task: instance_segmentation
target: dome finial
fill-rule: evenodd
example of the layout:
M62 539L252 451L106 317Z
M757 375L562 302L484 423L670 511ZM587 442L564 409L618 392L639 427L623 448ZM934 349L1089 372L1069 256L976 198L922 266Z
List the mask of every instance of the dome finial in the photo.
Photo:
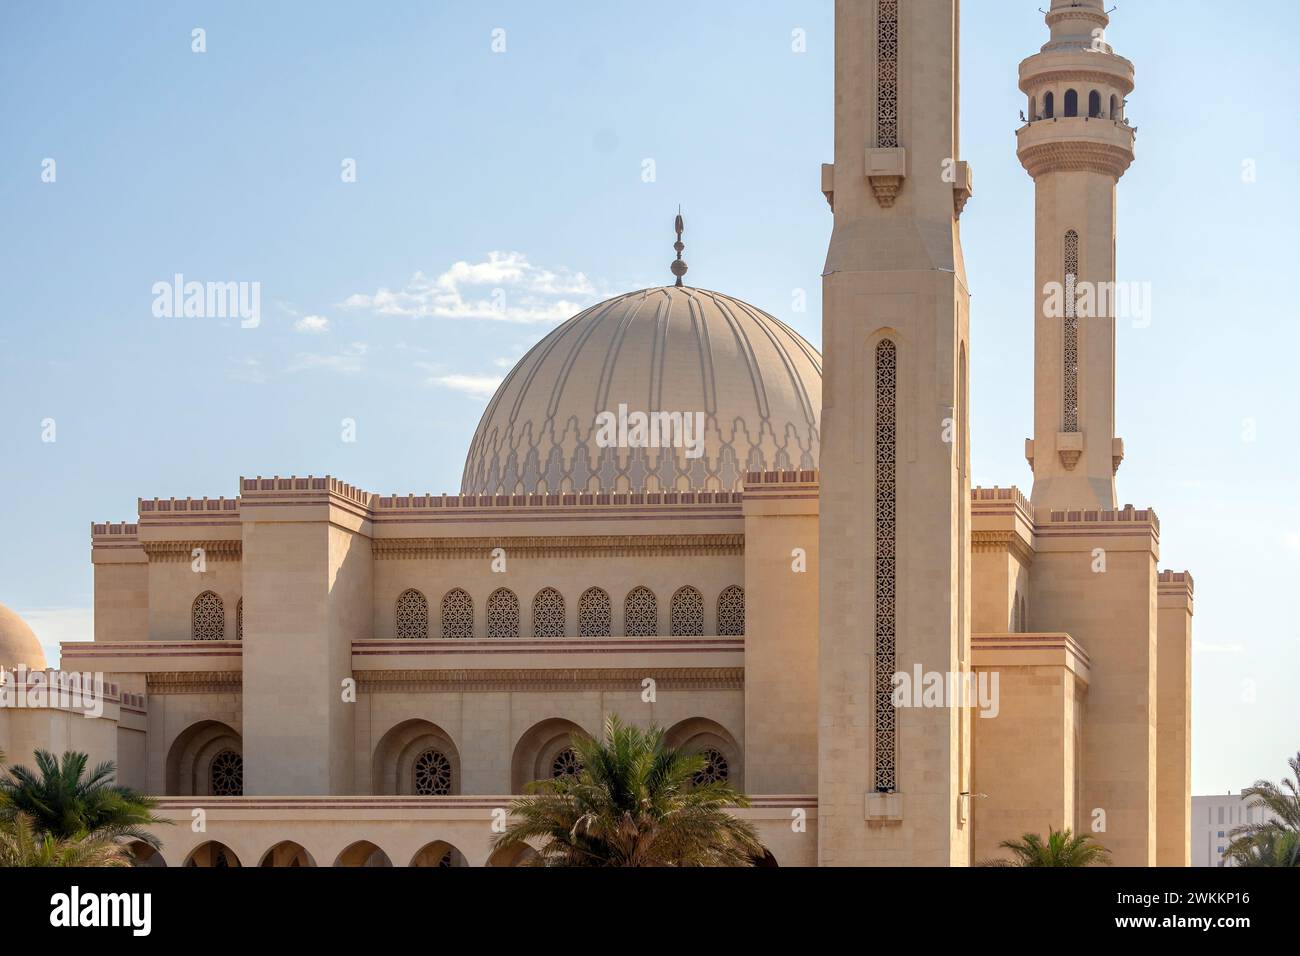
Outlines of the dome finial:
M684 223L680 206L675 221L675 230L677 237L674 247L676 251L676 259L671 265L671 271L676 277L676 287L683 287L682 278L688 270L687 263L681 258L684 247L682 236L684 229Z

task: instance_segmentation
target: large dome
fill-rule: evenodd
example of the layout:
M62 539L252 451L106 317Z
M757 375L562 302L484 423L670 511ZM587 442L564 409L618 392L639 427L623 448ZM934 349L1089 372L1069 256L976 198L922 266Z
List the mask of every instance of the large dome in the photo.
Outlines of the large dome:
M42 670L46 668L46 659L41 645L33 632L23 619L5 606L0 605L0 667L13 670L20 664L25 666L30 670Z
M821 356L806 340L774 317L730 296L691 287L661 287L634 292L605 301L565 322L532 348L510 372L488 405L469 449L462 485L463 494L488 494L585 491L740 490L745 471L817 468L821 401ZM637 415L657 413L686 413L675 447L654 447L637 432ZM702 421L703 440L687 442ZM650 419L663 427L664 416Z

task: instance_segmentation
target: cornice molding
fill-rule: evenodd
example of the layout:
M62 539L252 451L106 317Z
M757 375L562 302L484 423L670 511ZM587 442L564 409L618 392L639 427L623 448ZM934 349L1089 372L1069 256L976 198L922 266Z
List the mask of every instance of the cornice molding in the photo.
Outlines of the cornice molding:
M219 693L242 692L242 671L183 671L181 672L151 672L146 675L147 689L149 695Z
M151 563L183 562L188 563L193 560L192 551L197 548L202 548L208 561L237 561L242 559L242 539L197 539L193 540L147 541L140 544Z
M372 540L372 553L376 559L446 559L489 558L493 549L502 548L509 557L544 557L587 556L594 557L744 555L744 534L728 534L638 535L600 535L464 537L377 538Z
M1035 554L1032 547L1019 535L1013 531L1003 530L972 530L971 535L971 551L977 553L1010 553L1023 564L1028 565L1032 563Z
M495 669L413 670L364 671L356 674L359 690L372 693L419 691L449 692L595 690L641 692L643 679L654 678L658 690L741 690L744 686L744 668L658 668L648 665L635 669L586 668L541 670L529 668Z

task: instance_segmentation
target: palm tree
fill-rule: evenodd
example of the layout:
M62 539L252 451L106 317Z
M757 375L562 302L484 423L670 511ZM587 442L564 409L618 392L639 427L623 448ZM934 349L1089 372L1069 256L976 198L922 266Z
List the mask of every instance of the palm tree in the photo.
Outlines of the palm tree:
M529 784L528 795L511 802L512 823L495 842L494 849L515 848L531 842L537 849L536 865L561 866L751 866L764 852L752 825L735 817L729 809L748 805L745 797L723 782L695 782L706 759L667 746L663 729L628 727L612 714L604 724L603 741L574 735L572 743L582 767L578 773Z
M124 845L107 836L88 836L71 839L57 837L50 833L37 833L30 815L19 813L0 821L0 867L128 867L133 865L133 858Z
M72 751L64 752L61 762L46 750L36 750L37 773L21 765L9 767L7 778L0 778L0 820L12 823L21 815L29 817L31 826L38 834L48 834L57 840L104 839L115 840L139 840L157 849L161 845L157 838L145 830L145 826L170 822L152 814L157 802L126 787L112 784L116 766L111 762L100 763L86 776L87 754Z
M1243 797L1252 798L1249 807L1263 807L1271 818L1259 823L1250 823L1234 828L1230 834L1232 841L1224 854L1239 866L1300 867L1300 752L1294 757L1287 761L1295 779L1283 779L1280 786L1271 781L1261 780L1243 791Z
M1088 834L1075 836L1069 828L1059 830L1049 827L1049 835L1045 842L1038 833L1025 833L1020 840L1009 840L1001 842L998 846L1011 852L1014 858L1010 860L997 859L984 862L986 866L1015 867L1085 867L1097 865L1110 865L1109 850L1098 843Z

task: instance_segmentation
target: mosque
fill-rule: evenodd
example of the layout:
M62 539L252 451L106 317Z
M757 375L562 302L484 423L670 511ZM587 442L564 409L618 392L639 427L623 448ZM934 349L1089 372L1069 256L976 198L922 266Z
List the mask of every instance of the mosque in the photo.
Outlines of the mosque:
M671 744L705 754L705 773L745 792L770 865L971 865L999 855L998 842L1055 827L1093 834L1125 866L1189 864L1191 575L1159 569L1160 526L1154 510L1118 504L1114 317L1075 314L1079 291L1115 282L1116 184L1134 158L1134 131L1125 112L1135 68L1104 40L1109 19L1101 0L1051 0L1047 42L1018 68L1026 111L1016 150L1036 189L1033 416L1031 491L969 485L969 297L958 224L974 183L959 148L959 0L835 0L835 159L820 172L834 224L823 276L823 355L776 317L729 295L687 285L679 220L675 284L621 294L563 322L521 358L489 403L468 450L459 494L379 494L330 476L240 477L233 497L140 499L134 521L93 524L94 642L63 644L60 678L21 619L0 608L0 664L9 668L0 715L0 749L21 763L38 747L116 761L121 781L161 798L161 852L136 849L152 866L510 866L532 852L493 853L509 799L534 780L575 771L572 735L597 734L606 715L666 728ZM69 671L104 675L97 708L64 694ZM1052 284L1066 289L1063 310L1045 307Z

